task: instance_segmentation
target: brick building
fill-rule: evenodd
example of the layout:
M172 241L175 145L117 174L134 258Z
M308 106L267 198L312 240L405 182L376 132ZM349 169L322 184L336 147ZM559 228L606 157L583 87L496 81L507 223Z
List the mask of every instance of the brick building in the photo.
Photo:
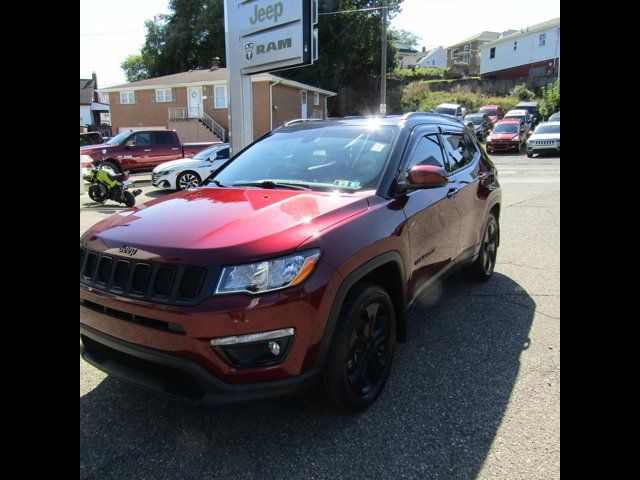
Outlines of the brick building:
M111 111L111 121L114 133L131 129L175 129L183 142L228 140L228 92L227 69L218 67L215 60L211 69L199 69L100 89L99 93L108 94ZM252 75L254 139L290 120L302 118L327 118L327 99L336 93L283 78L267 73Z

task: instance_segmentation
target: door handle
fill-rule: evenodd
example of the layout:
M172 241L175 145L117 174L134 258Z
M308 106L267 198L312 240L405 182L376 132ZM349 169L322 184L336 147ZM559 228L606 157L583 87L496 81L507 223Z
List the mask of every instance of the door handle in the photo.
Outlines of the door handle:
M456 197L459 191L459 189L457 188L450 188L450 189L446 196L451 199Z
M150 152L153 150L149 149L144 149L144 152Z

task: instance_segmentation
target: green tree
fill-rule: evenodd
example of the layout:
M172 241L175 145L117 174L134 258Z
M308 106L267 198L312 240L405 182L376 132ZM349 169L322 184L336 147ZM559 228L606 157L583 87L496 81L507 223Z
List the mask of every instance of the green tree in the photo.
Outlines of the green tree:
M408 45L413 46L417 45L422 39L422 37L406 30L400 29L389 29L390 35L394 40L399 41Z
M121 68L123 69L126 78L128 82L132 82L148 78L148 70L146 65L142 54L132 54L127 57L121 64Z

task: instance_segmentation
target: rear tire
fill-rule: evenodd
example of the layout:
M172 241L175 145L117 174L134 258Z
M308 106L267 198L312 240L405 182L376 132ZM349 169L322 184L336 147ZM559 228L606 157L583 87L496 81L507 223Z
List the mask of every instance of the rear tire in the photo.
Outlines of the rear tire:
M486 281L490 279L493 274L496 262L500 236L498 219L490 212L483 231L482 241L480 248L480 252L477 258L473 263L462 270L463 274L471 280L480 281Z
M105 161L100 164L100 166L106 169L109 169L115 174L121 173L121 168L115 163L111 161Z
M387 292L379 286L371 283L363 283L357 285L348 295L342 307L328 356L327 364L323 373L323 386L329 402L339 411L345 413L355 413L365 410L376 400L385 385L391 368L396 338L396 319L393 303Z
M135 206L136 201L135 197L132 192L125 190L123 193L123 197L125 205L129 208L131 208Z

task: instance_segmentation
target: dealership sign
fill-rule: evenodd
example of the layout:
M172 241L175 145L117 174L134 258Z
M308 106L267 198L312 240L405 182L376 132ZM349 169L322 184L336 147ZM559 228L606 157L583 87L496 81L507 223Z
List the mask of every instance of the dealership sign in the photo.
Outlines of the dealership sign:
M236 20L235 25L230 25L229 31L235 30L235 34L229 36L231 40L238 39L242 56L238 61L242 74L251 74L312 64L317 57L317 0L250 0L237 2L237 12L233 12Z
M312 64L317 59L318 45L317 23L318 17L318 0L224 0L225 20L226 61L228 73L229 91L229 124L231 153L235 154L250 143L253 138L253 108L251 75L264 72L269 72Z

